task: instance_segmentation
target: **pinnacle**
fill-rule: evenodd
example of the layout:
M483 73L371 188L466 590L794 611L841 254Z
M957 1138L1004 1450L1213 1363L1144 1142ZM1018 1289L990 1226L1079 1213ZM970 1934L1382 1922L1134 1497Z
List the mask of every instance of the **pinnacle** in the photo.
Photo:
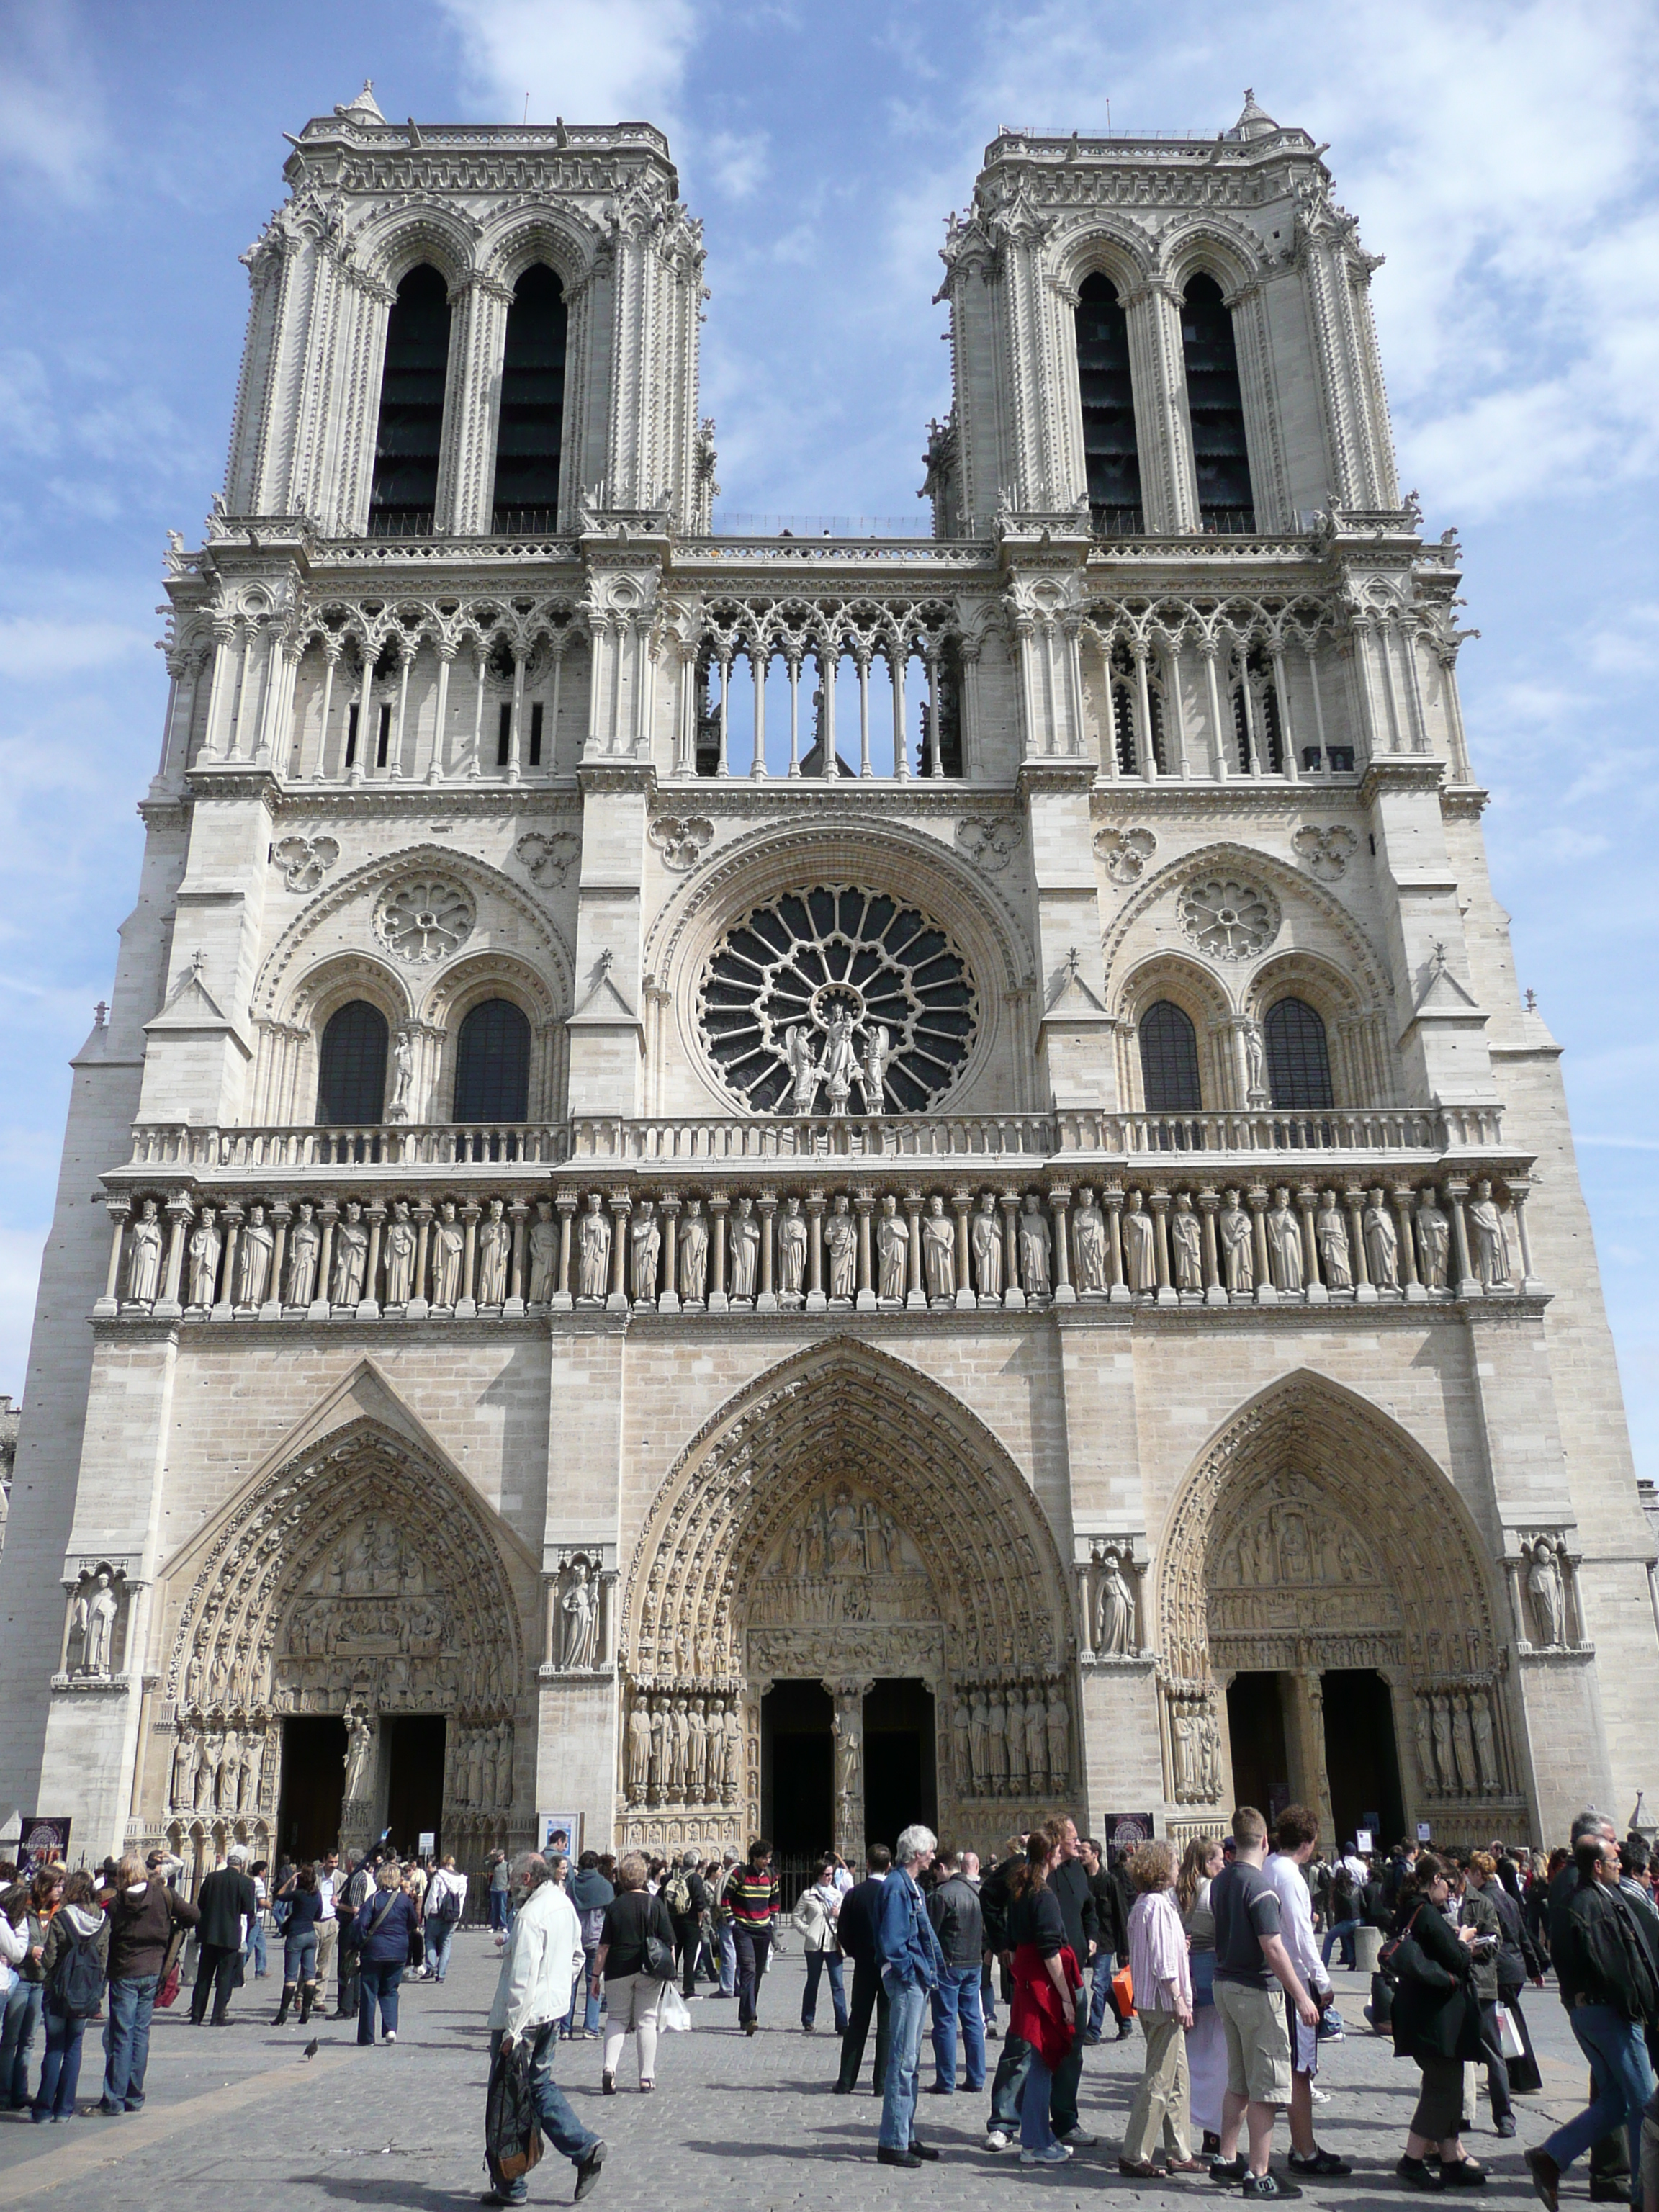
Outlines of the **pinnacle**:
M386 119L374 97L373 79L366 76L361 92L348 104L336 106L334 112L337 116L368 125L384 125Z

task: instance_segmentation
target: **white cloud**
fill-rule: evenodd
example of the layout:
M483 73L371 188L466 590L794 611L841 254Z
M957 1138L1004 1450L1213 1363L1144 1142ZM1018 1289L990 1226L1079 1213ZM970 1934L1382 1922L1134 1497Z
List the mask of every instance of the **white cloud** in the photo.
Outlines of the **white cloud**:
M89 58L94 42L68 0L7 0L0 7L0 48L7 57L0 76L0 165L12 165L44 177L63 198L80 203L91 195L109 149L101 94Z
M764 131L742 135L721 130L708 139L702 149L701 166L705 167L719 190L729 199L740 202L752 197L765 173L769 139Z
M76 622L49 617L16 617L0 620L0 675L26 681L47 677L58 681L76 671L101 666L137 651L147 649L153 642L150 635L116 622L94 620Z
M686 60L698 30L693 0L439 0L460 36L470 94L498 122L520 118L528 94L530 121L549 123L558 114L574 125L646 119L665 126L677 116Z

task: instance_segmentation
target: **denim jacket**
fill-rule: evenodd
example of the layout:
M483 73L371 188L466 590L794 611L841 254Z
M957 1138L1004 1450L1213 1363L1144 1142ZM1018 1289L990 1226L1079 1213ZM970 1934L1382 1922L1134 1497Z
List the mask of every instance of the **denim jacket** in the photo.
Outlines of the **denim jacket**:
M945 1965L938 1938L928 1917L921 1892L908 1868L895 1866L880 1889L878 1951L884 1977L890 1975L902 1986L918 1985L930 1990L936 1987Z

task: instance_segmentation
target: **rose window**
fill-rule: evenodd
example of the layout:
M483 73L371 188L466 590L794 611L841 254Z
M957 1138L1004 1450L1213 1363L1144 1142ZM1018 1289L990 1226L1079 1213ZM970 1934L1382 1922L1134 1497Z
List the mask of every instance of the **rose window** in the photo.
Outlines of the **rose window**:
M1217 958L1236 961L1250 957L1265 949L1278 933L1280 920L1279 906L1269 892L1252 884L1225 877L1196 880L1182 892L1177 907L1182 932L1201 950Z
M399 957L416 964L432 964L458 950L472 932L476 910L471 894L461 884L440 878L410 878L390 886L380 898L374 915L374 930L383 943Z
M890 896L848 886L820 886L759 908L728 932L709 960L699 991L698 1019L704 1044L727 1089L753 1112L788 1114L915 1113L927 1111L956 1082L969 1056L977 1029L976 999L967 963L944 930L920 911Z

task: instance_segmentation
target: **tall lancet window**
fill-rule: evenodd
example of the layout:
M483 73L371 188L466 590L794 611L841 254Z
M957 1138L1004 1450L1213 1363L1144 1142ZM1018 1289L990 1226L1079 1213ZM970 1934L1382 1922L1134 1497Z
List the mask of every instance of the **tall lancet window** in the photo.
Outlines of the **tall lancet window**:
M422 536L433 530L443 426L450 335L450 313L446 281L434 268L422 264L404 276L389 313L369 521L370 535Z
M1232 315L1213 276L1200 272L1188 283L1183 299L1182 322L1188 400L1200 514L1206 531L1246 533L1256 528Z
M555 526L559 495L567 335L567 310L561 279L544 265L534 264L520 276L507 314L498 427L492 527L496 533L549 530Z
M1097 271L1084 280L1074 314L1089 502L1094 528L1111 533L1139 533L1144 527L1127 319L1113 283Z

